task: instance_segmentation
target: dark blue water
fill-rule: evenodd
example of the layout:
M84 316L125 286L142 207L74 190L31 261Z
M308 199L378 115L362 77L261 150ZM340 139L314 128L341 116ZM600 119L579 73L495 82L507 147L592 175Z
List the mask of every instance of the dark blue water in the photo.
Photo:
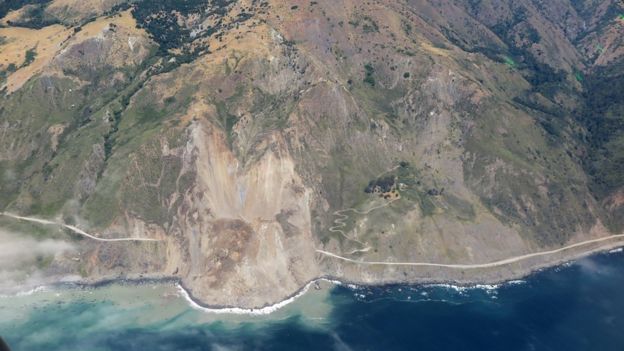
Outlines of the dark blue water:
M444 287L400 286L352 289L340 286L333 289L328 297L333 308L323 327L310 327L299 314L279 321L251 322L230 327L221 322L177 325L173 319L182 318L183 314L143 326L84 331L105 313L109 319L114 312L99 305L82 302L63 304L57 307L32 310L26 320L10 326L0 323L0 332L15 350L45 349L50 350L510 350L624 350L624 253L599 254L572 264L539 272L515 284L506 284L494 289L465 289L461 291ZM41 330L41 325L47 325L40 341L26 335ZM84 328L79 337L72 330Z

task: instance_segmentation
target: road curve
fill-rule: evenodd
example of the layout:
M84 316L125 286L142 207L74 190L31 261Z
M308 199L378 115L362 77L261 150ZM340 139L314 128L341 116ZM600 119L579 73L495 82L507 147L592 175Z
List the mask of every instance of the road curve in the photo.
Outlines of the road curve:
M618 234L596 239L589 240L566 246L558 249L534 253L513 257L493 262L480 264L446 264L422 262L388 262L360 261L351 259L323 250L317 249L316 252L330 257L353 263L365 265L377 265L400 266L417 266L438 267L458 269L471 269L488 268L506 265L535 257L551 255L565 251L574 248L584 246L589 244L601 242L615 239L624 238L624 234Z
M136 241L150 242L161 241L160 239L144 238L100 238L90 234L77 227L63 223L38 218L21 216L14 214L5 212L1 212L0 215L20 220L32 222L47 225L55 225L59 226L64 227L78 234L97 241L106 242Z

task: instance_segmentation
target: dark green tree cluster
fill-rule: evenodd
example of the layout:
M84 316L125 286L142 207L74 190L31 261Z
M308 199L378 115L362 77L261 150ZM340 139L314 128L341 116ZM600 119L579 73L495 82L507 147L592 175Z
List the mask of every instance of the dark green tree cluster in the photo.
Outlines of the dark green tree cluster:
M389 175L384 177L373 180L370 181L368 185L365 189L365 193L373 193L376 189L383 193L391 191L395 184L396 179L393 175Z

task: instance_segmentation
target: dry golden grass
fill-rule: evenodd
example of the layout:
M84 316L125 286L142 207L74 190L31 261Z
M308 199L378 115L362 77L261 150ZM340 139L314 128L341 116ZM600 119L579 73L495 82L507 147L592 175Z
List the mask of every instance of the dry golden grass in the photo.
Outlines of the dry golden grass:
M17 10L10 11L5 17L0 20L0 24L4 25L8 25L9 22L16 22L20 20L23 16L25 11L28 7L29 6L25 6Z
M208 60L213 60L217 61L229 58L232 53L244 53L245 56L262 57L272 57L270 43L272 38L279 34L265 25L259 25L253 28L253 32L244 33L249 29L242 24L238 30L230 32L226 32L221 41L211 37L209 44L214 52Z
M109 18L105 17L100 18L83 26L81 31L76 34L74 40L79 41L100 35L110 24L114 24L119 27L130 32L136 32L137 35L143 35L141 29L136 28L136 22L129 10Z
M61 25L54 25L38 29L33 29L16 27L0 28L0 37L4 37L4 44L0 45L1 56L0 61L0 70L6 70L9 65L13 64L19 69L8 76L5 85L8 93L14 92L33 76L41 72L60 51L69 46L87 39L99 36L109 27L111 23L116 25L119 31L123 31L129 35L145 36L142 30L136 28L136 22L128 10L110 18L103 17L84 26L81 31L74 34L73 28L67 28ZM21 67L24 63L26 51L33 49L36 53L34 61L28 65Z
M449 56L450 51L432 46L430 43L426 42L421 42L420 45L423 49L429 53L439 56L446 57L448 58Z
M47 6L46 11L56 17L65 21L69 21L80 22L80 21L94 16L98 16L122 1L120 0L93 0L89 1L81 0L54 0Z
M20 68L15 72L9 75L5 85L9 93L19 89L28 79L42 70L62 47L62 43L71 36L72 30L60 25L52 25L38 30L34 29L12 27L6 28L0 28L0 36L5 37L5 43L0 46L0 51L2 54L0 64L0 69L6 69L8 65L13 64L19 68L24 63L26 51L34 49L36 53L34 61L28 65Z
M217 114L216 109L214 105L208 105L203 99L199 98L194 100L194 102L189 108L187 112L180 118L180 122L179 124L180 128L186 128L194 119L199 118L206 116L213 116Z
M89 1L79 0L55 0L48 6L48 10L57 11L63 9L70 9L74 11L82 13L86 13L96 11L102 11L110 7L110 4L118 3L120 1L108 0Z

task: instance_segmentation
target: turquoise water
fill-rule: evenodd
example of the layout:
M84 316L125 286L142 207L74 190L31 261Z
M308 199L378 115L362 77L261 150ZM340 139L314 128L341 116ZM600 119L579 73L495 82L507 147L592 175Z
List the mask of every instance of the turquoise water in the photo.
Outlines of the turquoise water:
M574 263L536 273L525 279L496 287L458 288L443 286L393 286L362 288L323 284L321 290L312 290L295 302L268 316L220 315L207 313L190 308L172 284L128 285L111 285L95 289L64 288L35 292L29 295L0 298L0 334L14 350L624 350L624 254L620 252L596 255Z

